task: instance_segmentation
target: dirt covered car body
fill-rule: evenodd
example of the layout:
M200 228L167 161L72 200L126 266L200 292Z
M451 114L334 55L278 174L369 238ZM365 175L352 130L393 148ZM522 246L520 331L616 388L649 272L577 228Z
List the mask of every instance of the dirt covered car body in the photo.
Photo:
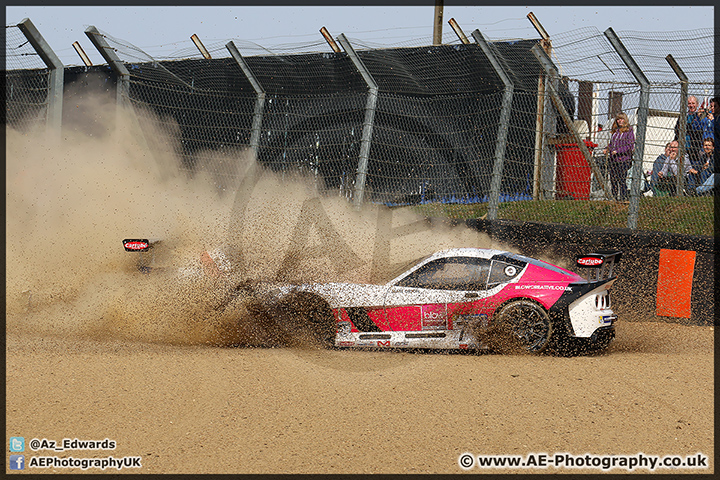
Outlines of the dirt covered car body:
M317 328L327 345L342 348L400 348L477 350L518 348L531 352L540 352L548 349L563 353L606 348L615 335L616 314L611 309L609 292L614 282L613 267L620 259L620 252L600 252L577 257L576 265L591 272L585 277L543 261L501 250L474 248L457 248L438 252L422 259L383 285L343 283L282 284L266 290L292 308L292 302L296 302L295 315L306 316ZM203 270L218 272L210 255L203 254Z
M619 260L620 252L609 252L586 255L576 259L577 265L595 270L595 278L584 278L572 272L542 261L504 251L486 249L464 248L438 252L424 259L384 285L362 285L335 283L298 286L298 290L315 293L327 301L337 325L336 347L376 347L448 349L484 349L490 347L482 338L500 337L497 330L508 329L521 346L532 352L539 352L552 345L560 351L574 345L594 350L605 348L614 336L616 316L611 309L609 291L615 280L612 274L612 264Z

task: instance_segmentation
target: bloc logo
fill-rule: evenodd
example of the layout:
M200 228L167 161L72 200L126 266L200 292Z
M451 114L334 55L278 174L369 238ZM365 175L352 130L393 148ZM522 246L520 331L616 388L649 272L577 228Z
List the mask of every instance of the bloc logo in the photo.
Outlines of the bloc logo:
M9 442L9 448L11 452L24 452L25 444L24 437L10 437Z
M11 455L9 461L9 466L11 470L24 470L25 466L25 456L23 455Z
M430 305L421 305L422 317L422 330L446 330L447 320L446 304L432 304Z

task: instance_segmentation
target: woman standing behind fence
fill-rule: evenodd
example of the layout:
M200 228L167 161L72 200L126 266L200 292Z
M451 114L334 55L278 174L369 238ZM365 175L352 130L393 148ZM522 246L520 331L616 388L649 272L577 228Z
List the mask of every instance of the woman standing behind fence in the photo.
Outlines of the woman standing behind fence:
M626 200L628 196L627 183L627 173L631 165L635 141L635 136L627 115L623 113L619 113L612 124L611 131L612 135L609 144L604 150L606 156L610 156L608 164L613 195L618 200Z

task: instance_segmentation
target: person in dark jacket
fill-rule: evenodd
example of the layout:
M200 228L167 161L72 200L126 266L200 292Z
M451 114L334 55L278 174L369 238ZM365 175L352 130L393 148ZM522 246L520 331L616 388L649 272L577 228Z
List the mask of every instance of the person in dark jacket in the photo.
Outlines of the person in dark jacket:
M653 191L654 195L658 193L657 189L659 185L659 173L665 164L667 160L671 155L671 142L666 143L664 153L657 157L653 164L653 168L650 174L649 188Z
M698 185L702 185L714 171L714 141L712 138L708 138L703 141L703 150L700 157L701 161L701 166L698 174L699 178Z
M709 121L699 114L698 107L698 99L694 96L688 96L688 110L686 119L685 150L690 159L691 167L697 173L701 168L700 161L700 153L702 149L703 136ZM699 179L696 173L691 173L688 179L688 187L689 193L693 193L695 188L698 184ZM675 128L675 140L679 141L680 119L678 119Z
M710 102L713 110L713 114L716 114L720 115L720 97L713 97ZM719 138L720 132L720 122L716 121L718 120L714 118L712 120L712 127L714 139Z

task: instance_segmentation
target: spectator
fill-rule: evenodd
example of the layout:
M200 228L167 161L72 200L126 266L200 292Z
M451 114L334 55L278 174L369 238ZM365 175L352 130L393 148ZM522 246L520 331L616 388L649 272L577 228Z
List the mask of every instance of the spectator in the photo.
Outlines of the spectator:
M677 187L676 188L677 181L676 177L678 173L678 163L677 159L678 151L678 141L672 141L669 145L669 153L658 174L658 183L655 193L661 197L663 193L671 196L675 195ZM688 173L691 168L691 164L688 156L686 153L684 161L684 172Z
M720 114L720 98L716 97L713 97L710 102L710 107L712 110L713 119L710 121L713 134L713 139L720 137L720 125L714 117L715 112Z
M608 146L603 150L605 155L609 157L608 164L609 168L611 185L613 194L616 199L621 201L626 200L628 195L627 186L627 173L631 165L635 141L635 136L632 128L629 123L629 119L625 113L619 113L612 124L611 131L612 135Z
M714 140L715 136L714 137L715 120L714 115L717 110L717 106L716 106L718 99L716 97L710 100L707 110L705 112L704 126L703 135L703 141L709 138Z
M687 176L687 192L691 195L695 195L697 187L704 183L707 178L714 170L714 141L711 137L703 141L703 145L701 150L697 152L697 160L695 164L692 164Z
M703 150L701 154L701 169L699 172L698 185L702 185L714 171L714 140L711 138L706 138L703 143Z
M705 181L702 185L699 186L696 190L697 195L708 195L714 193L715 181L715 175L713 172Z
M698 102L696 96L688 96L688 109L686 121L685 150L687 152L693 167L697 171L699 167L699 153L702 148L702 144L703 134L708 123L707 119L702 118L698 110ZM679 140L679 135L680 119L678 119L675 128L675 135L674 140Z
M652 171L650 174L650 181L649 186L655 194L659 183L659 177L658 175L670 155L671 151L670 147L672 142L668 142L665 146L664 153L659 155L654 162Z

